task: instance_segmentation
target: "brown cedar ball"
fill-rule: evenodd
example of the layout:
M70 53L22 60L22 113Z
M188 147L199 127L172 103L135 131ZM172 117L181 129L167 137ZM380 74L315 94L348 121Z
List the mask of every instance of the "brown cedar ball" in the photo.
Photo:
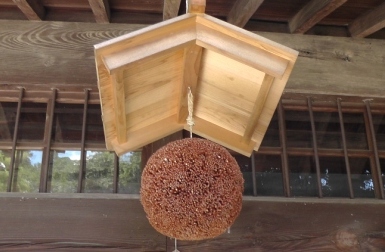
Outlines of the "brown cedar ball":
M233 223L241 211L244 178L236 161L225 148L208 140L193 138L187 138L169 143L154 153L150 158L143 171L141 185L141 201L150 223L156 230L164 235L181 240L199 240L213 238L225 232Z

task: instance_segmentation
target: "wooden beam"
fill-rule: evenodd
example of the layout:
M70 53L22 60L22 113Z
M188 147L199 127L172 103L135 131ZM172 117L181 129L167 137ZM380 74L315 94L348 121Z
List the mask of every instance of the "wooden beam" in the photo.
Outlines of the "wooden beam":
M367 36L385 27L385 2L381 4L381 5L374 9L370 11L365 13L354 20L349 26L349 30L352 37L360 37L362 38Z
M29 20L35 20L40 21L44 19L45 13L45 9L43 5L40 0L12 0L23 13Z
M97 89L97 81L93 45L106 40L106 36L110 38L145 27L144 25L115 24L116 23L101 25L94 23L40 22L10 21L0 20L0 28L3 38L0 42L0 54L3 59L0 63L1 75L0 88L5 90L22 86L43 90L47 90L54 86L59 86L60 91L68 91L89 88ZM292 73L285 88L285 93L297 93L306 94L355 96L368 97L385 97L383 90L385 75L383 67L383 58L385 57L384 44L383 40L368 39L360 40L344 37L332 37L262 32L258 32L259 35L300 51L299 56ZM14 37L18 38L24 43L12 43ZM85 32L89 35L87 40L81 39ZM56 26L61 29L51 29Z
M164 0L163 3L163 20L167 20L175 17L178 16L181 0Z
M271 86L275 78L269 75L265 75L264 79L257 96L253 109L253 111L247 124L245 130L243 137L243 141L247 143L250 142L251 138L253 134L257 124L267 97L269 93L270 89Z
M112 76L112 83L116 83L113 86L113 99L114 103L115 119L116 135L118 143L125 143L127 140L126 118L125 99L125 90L123 80L123 71L116 71Z
M0 212L2 213L0 235L0 250L41 251L49 250L82 251L112 251L116 250L133 251L173 251L174 245L169 238L165 237L152 228L140 203L138 195L116 194L42 194L0 193ZM178 247L186 251L383 251L385 247L385 211L384 213L385 201L370 199L336 199L257 197L244 197L242 211L229 231L216 238L202 241L178 241Z
M93 13L95 17L96 22L99 23L110 23L110 13L109 0L88 0Z
M249 20L255 12L264 1L265 0L236 0L232 8L227 16L227 22L240 27L244 27Z
M206 0L187 0L187 13L203 13L205 12L206 4Z
M348 0L312 0L305 5L289 22L289 28L291 33L304 33L328 15L347 1Z
M177 113L177 122L181 124L186 124L186 119L188 115L188 89L189 87L194 97L196 90L200 69L202 53L202 48L194 44L186 48L184 52L184 69L181 86L180 84L179 89L179 98L177 108L178 108Z

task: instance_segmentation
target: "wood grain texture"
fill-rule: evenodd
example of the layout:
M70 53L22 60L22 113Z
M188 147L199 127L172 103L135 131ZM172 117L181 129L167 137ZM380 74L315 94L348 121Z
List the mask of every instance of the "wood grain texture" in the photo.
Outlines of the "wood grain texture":
M0 63L0 87L7 89L21 85L31 88L33 87L43 89L58 86L62 90L71 89L96 88L97 86L93 46L101 42L136 30L146 26L143 25L107 24L102 26L91 23L41 22L8 21L0 20L0 54L3 59ZM383 41L371 39L358 40L350 38L321 36L258 32L257 34L300 51L300 54L286 87L285 92L309 94L331 94L349 96L356 95L374 97L384 97L383 87L385 76L383 69L385 55Z
M26 17L30 20L40 21L44 19L45 13L45 9L41 1L39 0L12 0L23 13Z
M123 81L123 71L117 71L116 73L112 74L111 79L112 84L112 88L114 108L115 125L117 141L120 143L123 143L127 141L126 119L125 100L125 87Z
M165 20L173 18L177 16L178 16L179 8L180 8L181 0L163 0L163 20Z
M351 36L356 37L362 38L367 36L385 27L385 3L382 3L382 4L372 10L365 13L359 17L354 20L350 25L349 23L349 29Z
M265 0L237 0L235 2L226 18L227 22L240 27L244 27L249 20L264 1Z
M99 194L35 194L1 193L0 198L1 225L0 234L0 251L39 251L51 249L58 251L174 251L174 241L158 233L150 226L137 196L133 195ZM240 215L232 226L229 233L225 233L214 239L199 241L178 241L178 249L183 252L196 251L356 251L383 251L385 247L385 214L383 210L385 204L384 200L347 199L273 198L265 197L257 198L245 197Z
M331 13L347 1L348 0L312 0L305 5L289 22L289 28L291 33L304 33L320 21L325 17Z
M95 17L96 22L99 23L109 23L110 21L110 13L109 0L88 0L89 3L93 13Z

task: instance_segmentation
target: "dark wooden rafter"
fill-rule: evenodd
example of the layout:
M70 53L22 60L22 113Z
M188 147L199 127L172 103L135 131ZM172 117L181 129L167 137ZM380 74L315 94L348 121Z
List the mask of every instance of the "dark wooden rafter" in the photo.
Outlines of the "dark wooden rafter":
M179 11L181 0L164 0L163 3L163 20L165 20L173 18L177 16Z
M348 0L313 0L309 2L299 11L296 14L289 22L289 28L291 33L304 33L308 30L343 4Z
M381 5L374 9L370 11L365 13L359 17L354 20L349 26L349 30L352 37L358 37L362 38L370 35L385 27L385 2L381 4Z
M98 23L110 23L110 13L109 0L88 0L93 13L96 21Z
M251 17L263 2L265 0L236 0L234 4L229 13L227 17L227 22L240 27L244 27Z
M40 21L44 19L45 13L45 9L41 1L39 0L13 0L13 1L17 6L29 20L31 20Z

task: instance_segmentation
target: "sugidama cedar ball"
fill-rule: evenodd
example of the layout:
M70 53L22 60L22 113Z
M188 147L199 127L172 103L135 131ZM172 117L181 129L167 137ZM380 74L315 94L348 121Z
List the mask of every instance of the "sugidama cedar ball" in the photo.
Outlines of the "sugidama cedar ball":
M141 201L150 223L156 230L164 235L181 240L199 240L213 238L225 232L233 223L241 211L244 179L236 161L226 149L219 145L207 140L195 138L188 138L169 143L154 153L147 162L142 175L141 186Z

